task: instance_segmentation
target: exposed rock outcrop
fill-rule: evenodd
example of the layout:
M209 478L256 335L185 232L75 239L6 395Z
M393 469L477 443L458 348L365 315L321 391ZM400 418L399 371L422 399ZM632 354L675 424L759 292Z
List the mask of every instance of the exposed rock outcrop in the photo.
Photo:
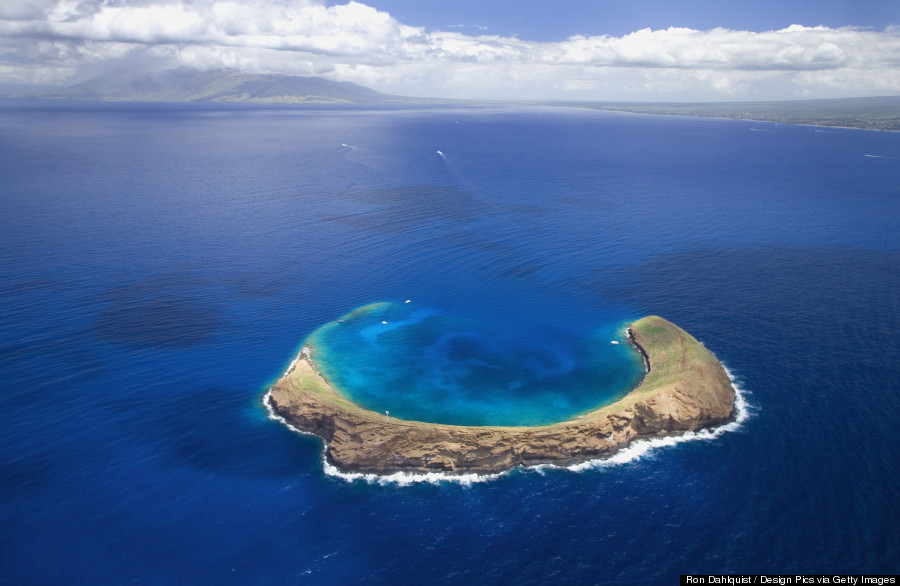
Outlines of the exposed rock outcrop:
M732 419L735 394L729 379L719 361L690 335L662 318L652 316L636 321L629 330L629 339L644 356L650 368L642 382L621 400L570 421L539 427L456 426L400 420L360 408L336 392L316 370L310 356L301 354L292 369L270 389L269 399L272 409L297 428L315 434L326 442L326 459L342 471L384 473L438 471L452 473L495 473L520 465L528 466L548 463L566 465L610 456L639 438L666 436L718 425Z

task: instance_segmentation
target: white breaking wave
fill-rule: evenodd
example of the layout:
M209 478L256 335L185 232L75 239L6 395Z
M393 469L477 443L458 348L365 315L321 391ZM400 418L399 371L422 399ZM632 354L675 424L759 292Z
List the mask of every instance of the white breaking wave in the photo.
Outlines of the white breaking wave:
M507 471L495 474L481 475L473 473L462 475L453 475L442 473L411 473L399 472L388 475L380 475L372 473L346 473L342 472L328 462L325 456L328 444L322 439L323 446L322 453L323 470L326 475L336 477L349 482L361 479L369 484L408 486L423 482L432 484L447 483L456 483L467 486L476 483L492 481L510 472ZM319 437L314 434L300 429L294 426L283 417L277 414L271 406L271 390L263 396L263 403L267 411L269 419L279 422L295 433L308 436Z
M399 472L387 475L381 475L373 473L344 473L326 461L323 450L323 468L326 475L333 476L349 482L357 480L363 480L369 484L405 486L423 483L433 484L452 483L468 486L477 483L490 482L510 473L509 471L493 474L481 474L471 473L458 475L437 472L421 473L415 473Z
M546 464L524 467L520 466L503 472L490 474L453 474L438 472L419 473L399 472L387 475L371 473L348 473L342 472L328 462L325 456L327 444L323 439L322 461L324 474L350 482L361 480L371 485L388 486L386 485L407 486L423 483L434 484L453 483L468 487L477 483L491 482L509 474L514 470L537 473L543 475L546 470L554 469L581 472L628 464L654 454L657 449L668 447L691 441L711 441L720 437L726 433L736 431L749 419L753 408L746 399L747 392L738 385L732 372L722 364L735 392L735 419L716 428L697 431L689 431L679 436L638 440L607 458L596 459L568 466ZM270 419L280 422L296 433L318 437L313 434L299 429L289 423L286 419L275 413L270 403L270 391L265 394L263 401Z
M267 411L269 419L282 423L290 430L299 434L318 437L311 433L302 430L294 426L283 417L277 414L271 406L271 390L266 392L263 398L263 403Z
M735 419L716 428L697 431L689 431L679 436L639 440L608 458L592 460L577 464L563 467L549 465L545 467L563 468L575 472L599 468L603 468L630 463L650 455L658 448L668 447L691 441L703 440L708 441L713 440L728 432L737 431L750 416L750 407L746 399L746 391L737 385L734 375L722 364L735 392Z
M289 374L293 371L296 366L296 365L302 354L298 354L292 361L289 365L287 369L283 374L282 377L283 377Z
M865 154L864 156L869 158L886 159L896 159L895 157L883 156L871 154Z

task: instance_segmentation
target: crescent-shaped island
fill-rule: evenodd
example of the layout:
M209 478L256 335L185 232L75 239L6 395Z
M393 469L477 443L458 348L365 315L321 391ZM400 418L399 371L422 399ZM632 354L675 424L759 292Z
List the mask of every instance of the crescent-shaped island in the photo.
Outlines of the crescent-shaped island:
M325 442L325 459L343 472L387 474L398 472L440 472L452 474L494 474L518 466L549 464L565 466L609 457L638 439L668 436L716 426L734 418L735 391L726 372L715 356L687 332L656 315L638 319L626 331L628 340L644 359L646 374L637 387L617 401L567 421L551 425L531 427L463 426L401 420L359 407L336 391L317 369L310 349L305 347L284 376L271 387L266 400L273 411L301 431L315 434Z

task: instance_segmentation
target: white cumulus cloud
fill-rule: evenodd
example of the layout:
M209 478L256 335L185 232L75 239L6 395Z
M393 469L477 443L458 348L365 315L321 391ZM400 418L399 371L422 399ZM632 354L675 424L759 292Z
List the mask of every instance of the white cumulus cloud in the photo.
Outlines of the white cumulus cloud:
M70 83L105 69L141 62L209 68L232 67L248 71L314 75L360 83L390 93L429 96L485 98L610 99L664 100L685 99L780 99L796 97L830 97L900 94L900 30L893 27L880 31L839 28L793 26L777 31L694 30L685 28L643 29L624 36L575 36L560 42L540 42L483 34L468 35L461 30L431 31L402 24L388 14L356 1L327 7L321 0L6 0L0 8L0 83Z

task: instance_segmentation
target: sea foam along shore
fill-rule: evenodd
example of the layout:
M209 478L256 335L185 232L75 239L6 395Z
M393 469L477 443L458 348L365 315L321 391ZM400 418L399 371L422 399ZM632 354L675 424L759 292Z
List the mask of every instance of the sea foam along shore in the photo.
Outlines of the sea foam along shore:
M440 472L414 473L408 472L397 472L390 474L362 473L358 472L344 473L328 462L326 456L327 444L322 440L321 458L325 475L341 479L349 483L361 481L371 485L388 486L409 486L417 484L457 484L468 487L478 483L493 482L516 471L540 473L551 470L564 470L577 473L620 466L656 455L659 449L697 441L713 441L726 433L738 431L752 415L754 408L748 399L749 391L741 387L732 371L723 363L735 392L735 419L715 428L686 432L681 435L639 440L609 457L595 459L567 466L559 466L551 464L539 464L531 466L520 466L503 472L488 474L471 473L462 475ZM263 396L263 403L271 420L279 422L296 434L318 437L293 426L283 417L275 413L270 403L270 389Z
M466 427L397 420L360 408L335 391L315 368L309 352L304 352L267 394L267 406L296 429L322 437L325 443L324 459L327 472L354 475L390 477L398 473L426 474L441 473L462 477L497 474L518 466L531 467L543 465L578 466L590 461L605 460L641 440L655 440L711 428L735 419L736 391L720 362L690 335L664 319L652 315L632 323L630 339L649 361L650 369L640 385L620 400L570 421L543 427Z

